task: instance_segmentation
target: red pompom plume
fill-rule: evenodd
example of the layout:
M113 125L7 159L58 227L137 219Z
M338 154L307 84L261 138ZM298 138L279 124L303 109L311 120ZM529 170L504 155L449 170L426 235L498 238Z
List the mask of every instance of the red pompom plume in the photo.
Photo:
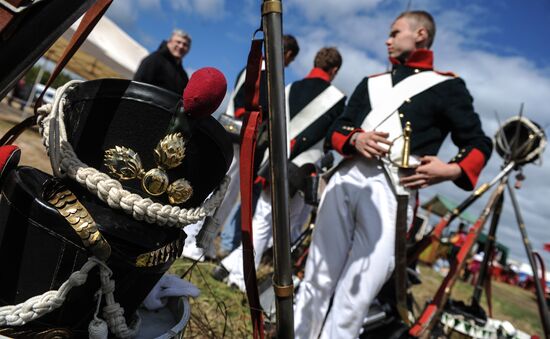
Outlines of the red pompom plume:
M202 117L210 115L217 109L225 97L227 86L226 80L223 74L215 68L210 67L206 67L200 69L193 73L184 91L183 96L184 108L186 113L193 117Z

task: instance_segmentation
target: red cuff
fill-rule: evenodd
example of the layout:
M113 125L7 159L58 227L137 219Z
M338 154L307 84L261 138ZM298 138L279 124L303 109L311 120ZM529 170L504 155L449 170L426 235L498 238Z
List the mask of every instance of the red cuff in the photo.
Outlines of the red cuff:
M236 109L234 113L235 117L240 119L241 118L243 117L246 111L245 112L245 108L240 108Z
M468 179L472 190L476 185L481 171L485 164L485 157L481 151L475 148L473 148L464 159L463 159L457 164L461 167L463 174L465 174Z
M341 154L346 155L344 152L344 147L349 144L349 140L352 136L353 135L358 132L362 132L363 130L359 128L358 128L349 133L349 134L345 135L337 131L333 132L332 136L331 137L331 143L333 148Z

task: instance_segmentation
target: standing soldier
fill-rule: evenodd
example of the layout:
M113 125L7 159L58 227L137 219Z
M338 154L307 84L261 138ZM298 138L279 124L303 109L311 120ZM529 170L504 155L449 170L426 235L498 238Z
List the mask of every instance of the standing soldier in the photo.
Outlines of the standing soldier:
M306 204L302 194L296 191L304 189L299 185L305 181L304 175L310 175L302 170L309 166L305 165L315 163L322 157L324 139L330 126L343 111L345 104L345 97L343 93L331 84L342 64L342 57L336 48L329 47L320 49L314 60L314 67L306 77L287 86L286 93L289 120L288 129L288 138L290 145L289 159L290 203L290 216L291 234L293 238L297 237L311 210L310 206ZM272 213L270 188L266 187L261 193L253 219L253 236L256 269L258 268L263 252L272 244ZM241 290L245 291L242 260L242 248L239 247L223 260L217 272L225 270L229 271L228 284L238 286Z
M233 220L229 220L230 214L236 204L237 204L240 186L239 173L239 144L234 144L234 159L231 167L228 173L231 177L231 182L226 197L215 215L221 225L226 225L221 234L220 251L223 255L226 255L236 248L240 242L240 212ZM238 74L234 90L230 99L226 114L233 116L241 121L244 117L245 96L243 86L246 74L246 67ZM283 36L284 64L285 67L289 66L294 60L298 54L300 49L297 41L294 36L288 34ZM264 121L268 120L267 88L265 84L266 79L265 72L265 67L262 67L262 73L260 87L260 103L264 112ZM261 154L257 154L256 157L261 159Z
M331 178L321 200L305 272L296 300L295 331L297 338L357 338L372 301L393 272L395 250L397 205L396 192L407 191L410 195L406 224L411 222L416 190L447 180L466 190L472 190L484 165L490 156L492 144L482 131L480 119L473 109L472 99L462 79L448 73L444 74L433 71L433 54L430 50L435 34L435 24L431 15L423 11L402 12L392 24L390 35L386 42L392 67L391 72L363 79L350 98L344 114L336 121L329 134L332 147L347 157ZM410 175L398 177L396 167L386 156L401 152L397 142L408 122L413 126L410 141L411 162L419 165ZM435 156L448 133L461 151L447 164ZM333 295L332 309L328 309Z

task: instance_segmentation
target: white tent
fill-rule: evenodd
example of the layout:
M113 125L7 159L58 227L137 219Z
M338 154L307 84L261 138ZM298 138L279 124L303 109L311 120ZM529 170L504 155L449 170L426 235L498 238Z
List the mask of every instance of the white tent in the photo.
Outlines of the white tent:
M77 74L87 80L110 77L131 79L138 67L140 62L148 53L146 49L132 38L111 20L104 16L98 23L85 41L66 67L69 70ZM47 59L57 62L78 26L81 20L77 20L62 36L44 55Z

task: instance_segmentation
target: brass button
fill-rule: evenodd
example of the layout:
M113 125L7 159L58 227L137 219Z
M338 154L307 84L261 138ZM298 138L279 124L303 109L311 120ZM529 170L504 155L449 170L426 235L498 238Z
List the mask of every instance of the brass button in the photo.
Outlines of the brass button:
M399 117L402 118L404 117L404 114L403 113L399 113Z
M418 73L421 71L419 69L415 69L414 72L414 73Z
M410 103L411 101L411 99L409 98L405 100L406 103Z

